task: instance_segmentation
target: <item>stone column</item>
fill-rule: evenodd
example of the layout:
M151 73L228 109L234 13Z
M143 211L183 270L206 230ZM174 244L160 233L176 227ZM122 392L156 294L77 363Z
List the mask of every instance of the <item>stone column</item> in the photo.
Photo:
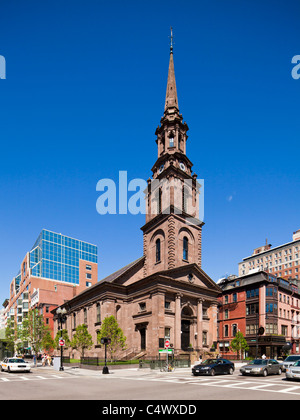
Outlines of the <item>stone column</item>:
M197 348L202 349L202 341L203 319L203 300L204 299L200 298L197 303Z
M151 329L147 327L146 345L152 356L157 356L159 347L159 338L164 338L165 328L165 294L162 292L152 293L151 299L152 301L152 310Z
M212 342L217 341L217 331L218 323L217 314L218 309L217 304L212 304L211 307L211 317L210 326L211 332ZM209 344L212 345L212 343Z
M178 293L175 297L175 322L174 341L174 349L176 350L180 350L181 348L181 299L182 295Z

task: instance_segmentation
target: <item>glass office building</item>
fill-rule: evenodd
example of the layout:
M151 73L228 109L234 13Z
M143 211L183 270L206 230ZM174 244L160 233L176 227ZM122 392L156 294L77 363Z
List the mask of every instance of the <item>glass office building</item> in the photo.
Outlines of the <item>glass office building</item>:
M37 277L51 279L65 282L71 284L79 284L79 261L80 259L88 262L97 263L97 246L53 232L43 229L40 234L30 252L30 263L31 275Z

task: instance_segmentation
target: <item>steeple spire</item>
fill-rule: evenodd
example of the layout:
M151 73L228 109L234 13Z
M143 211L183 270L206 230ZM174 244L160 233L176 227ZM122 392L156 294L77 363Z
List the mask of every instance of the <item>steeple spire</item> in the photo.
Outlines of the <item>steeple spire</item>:
M176 108L179 112L176 84L174 67L173 54L173 35L172 26L171 28L171 34L170 53L170 57L168 75L167 87L165 105L165 112L172 108Z

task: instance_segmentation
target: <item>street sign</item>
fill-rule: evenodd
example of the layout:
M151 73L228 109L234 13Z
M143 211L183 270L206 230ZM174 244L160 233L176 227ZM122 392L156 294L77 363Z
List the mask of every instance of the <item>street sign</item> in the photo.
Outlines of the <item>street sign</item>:
M167 348L167 350L170 346L170 342L171 341L167 340L165 342L165 348Z
M65 340L61 338L60 340L59 338L59 344L60 346L64 346L65 344Z

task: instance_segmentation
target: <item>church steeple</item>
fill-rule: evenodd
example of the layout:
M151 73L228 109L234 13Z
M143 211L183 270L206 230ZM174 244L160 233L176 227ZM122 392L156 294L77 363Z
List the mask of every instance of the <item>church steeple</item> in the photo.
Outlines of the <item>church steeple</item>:
M169 111L174 112L175 107L178 113L179 111L177 92L175 74L174 66L173 53L173 39L172 26L171 29L171 38L170 55L169 66L168 75L167 86L165 104L165 113Z
M145 258L144 269L144 276L149 275L155 272L173 268L188 264L197 264L201 267L201 239L202 223L199 219L199 185L197 181L197 175L192 172L192 163L186 155L186 144L188 127L179 111L173 56L173 34L171 30L171 42L167 86L164 113L155 132L158 152L158 157L152 168L153 178L149 179L145 197L146 201L146 223L142 228L144 236L144 254Z
M169 63L164 113L161 119L160 124L157 128L155 133L157 137L156 141L158 148L158 158L152 169L154 178L158 177L166 169L171 166L178 168L185 172L188 176L192 176L192 164L186 156L186 147L188 126L187 125L179 111L178 99L174 67L173 48L173 33L171 27L171 39Z

